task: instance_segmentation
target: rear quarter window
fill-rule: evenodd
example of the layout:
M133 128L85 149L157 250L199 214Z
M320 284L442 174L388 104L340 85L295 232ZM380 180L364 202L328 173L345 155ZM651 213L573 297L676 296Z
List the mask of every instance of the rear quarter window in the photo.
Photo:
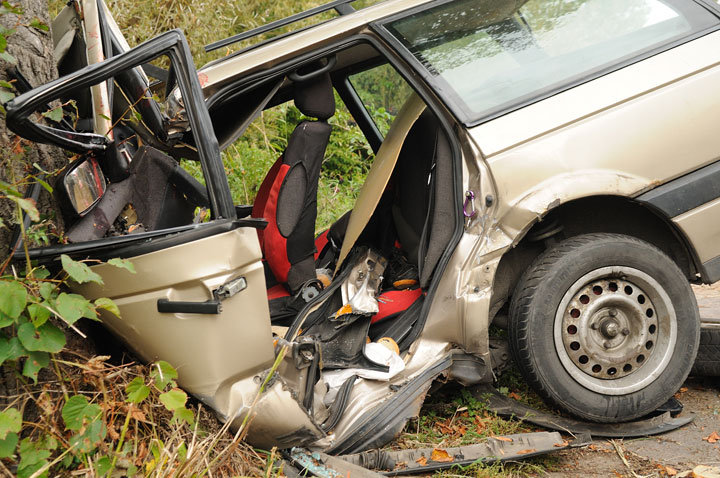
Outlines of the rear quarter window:
M385 27L421 64L439 91L451 104L462 119L471 123L494 117L509 110L610 71L630 61L655 52L716 25L718 19L706 9L690 1L664 0L461 0L432 8L386 23Z

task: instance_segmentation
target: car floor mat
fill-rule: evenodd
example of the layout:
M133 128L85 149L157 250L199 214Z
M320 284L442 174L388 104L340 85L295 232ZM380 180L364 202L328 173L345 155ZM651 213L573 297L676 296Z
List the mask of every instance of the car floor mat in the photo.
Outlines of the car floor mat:
M598 423L588 422L538 410L503 395L490 385L484 384L472 387L471 392L476 399L487 401L489 409L501 417L513 418L546 428L576 435L588 433L593 437L612 438L633 438L661 434L674 430L690 423L696 418L692 413L682 417L676 417L682 409L681 403L674 399L666 403L654 413L649 416L633 421L621 423Z

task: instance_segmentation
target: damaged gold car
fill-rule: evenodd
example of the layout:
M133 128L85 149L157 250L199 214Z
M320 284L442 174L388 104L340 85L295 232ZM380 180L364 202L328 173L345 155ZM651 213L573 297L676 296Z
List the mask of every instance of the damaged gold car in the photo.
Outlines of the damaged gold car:
M416 415L433 380L441 377L465 384L491 383L512 356L526 379L548 403L586 421L623 422L646 416L672 397L690 372L698 347L701 322L690 284L720 280L720 134L720 6L710 0L461 0L451 1L390 0L355 12L350 0L341 0L208 46L217 49L326 10L338 11L336 18L247 47L195 71L183 34L172 30L130 50L101 0L72 2L53 25L61 79L20 95L7 105L7 127L30 140L54 143L80 155L59 180L68 244L30 250L32 260L55 265L61 253L79 259L130 258L138 274L100 265L93 267L105 283L76 286L87 297L109 296L118 304L122 318L104 314L103 323L145 361L164 359L178 368L180 385L237 427L251 411L254 417L247 440L258 447L306 445L332 454L354 453L387 443ZM375 153L371 168L352 209L316 238L317 184L330 134L338 94ZM283 153L267 173L253 205L234 205L220 155L266 109L291 101L303 113ZM387 130L382 129L356 88L360 75L371 78L380 71L399 77L408 91ZM74 124L50 126L36 122L32 114L56 99L77 99L79 119ZM204 185L179 166L180 158L200 162ZM148 63L162 55L172 67L164 73ZM507 341L489 337L491 324L507 331Z

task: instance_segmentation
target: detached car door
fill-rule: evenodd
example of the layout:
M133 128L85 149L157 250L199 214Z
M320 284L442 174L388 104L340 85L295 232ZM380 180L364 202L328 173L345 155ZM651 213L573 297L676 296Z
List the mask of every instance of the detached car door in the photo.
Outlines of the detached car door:
M270 367L274 359L272 340L260 246L256 230L266 224L259 219L238 219L225 175L218 146L185 38L178 29L161 35L133 49L22 94L7 105L7 124L11 130L32 141L55 144L77 154L59 178L55 187L66 224L67 244L30 250L30 259L58 268L62 254L78 260L121 258L131 260L136 273L99 263L92 268L103 277L104 285L76 284L75 290L89 298L110 297L119 306L121 317L106 312L101 321L144 360L168 360L179 372L179 385L208 402L218 401L232 382ZM113 118L116 130L102 134L51 126L33 121L52 102L89 87L108 84L160 56L170 58L170 77L177 82L189 127L175 146L185 148L201 163L205 187L181 168L178 161L156 146L167 143L167 137L153 144L138 138L130 126L120 135L120 124L133 125ZM140 91L135 103L154 101L146 91Z

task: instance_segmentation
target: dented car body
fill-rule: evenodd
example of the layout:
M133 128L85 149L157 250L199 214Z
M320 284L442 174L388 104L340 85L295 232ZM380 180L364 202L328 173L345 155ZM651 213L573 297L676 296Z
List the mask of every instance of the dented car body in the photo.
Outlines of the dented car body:
M720 280L720 192L717 188L720 110L720 6L705 0L562 1L552 0L462 1L391 0L354 12L348 0L329 3L339 17L247 48L195 70L183 34L173 30L129 50L102 1L72 3L53 25L62 78L17 97L7 107L9 128L30 140L54 143L80 155L61 178L68 243L29 251L33 260L52 265L62 253L78 259L130 258L137 273L96 264L104 283L75 286L86 297L111 297L122 315L103 314L103 323L145 361L165 359L179 371L179 384L237 427L252 413L248 442L260 447L305 445L333 454L355 453L387 443L416 415L432 382L440 377L465 384L490 383L512 356L527 379L548 402L587 421L622 422L645 416L671 397L688 375L698 347L700 317L689 284ZM338 93L374 150L375 158L353 209L316 239L317 180ZM254 205L234 205L220 155L264 109L293 100L305 116L262 185ZM356 75L390 66L410 91L387 132L382 132L354 85ZM55 99L76 98L81 118L71 129L35 123L32 114ZM157 87L145 73L164 75L144 66L161 55L172 65ZM179 166L181 157L200 162L204 186ZM507 339L490 338L490 324L507 331Z

